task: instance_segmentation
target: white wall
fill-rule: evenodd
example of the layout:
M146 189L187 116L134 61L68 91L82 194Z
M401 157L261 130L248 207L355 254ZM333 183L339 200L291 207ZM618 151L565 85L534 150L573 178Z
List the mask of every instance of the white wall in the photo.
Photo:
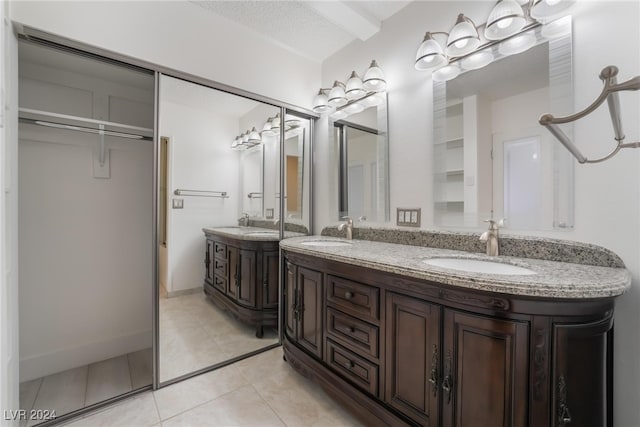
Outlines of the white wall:
M163 100L165 78L161 79L160 126L160 135L170 137L168 187L170 195L168 199L168 237L167 242L168 254L168 271L167 290L170 294L179 291L202 288L204 270L205 238L201 228L208 227L237 225L238 213L241 206L241 198L239 180L239 152L230 149L231 140L240 132L238 118L214 115L210 112ZM173 195L174 189L186 189L220 191L226 191L230 198L186 197ZM184 209L171 209L172 199L184 199ZM189 99L184 99L185 104L189 104ZM203 91L211 90L202 86Z
M266 41L247 27L241 27L188 1L15 1L12 6L11 19L20 23L106 49L186 72L296 105L308 106L319 85L320 70L317 63L298 56L280 47Z
M0 67L0 158L0 235L3 236L0 242L0 409L19 409L19 385L18 281L17 232L18 210L17 187L17 119L18 94L17 87L17 43L8 20L9 3L4 1L0 8L0 57L2 61ZM1 417L0 426L17 424Z
M325 61L322 67L322 80L325 86L337 78L343 78L353 69L376 58L387 76L389 95L389 112L391 211L400 206L417 206L422 208L423 228L433 228L432 203L432 83L428 73L416 71L413 66L416 51L426 31L447 31L453 25L457 13L463 12L476 22L484 22L494 2L476 1L472 2L414 2L383 23L383 30L365 42L356 41ZM575 230L567 232L541 232L536 234L593 243L607 247L620 255L633 275L632 287L618 302L616 314L615 368L615 425L619 427L637 427L640 423L640 407L636 404L640 391L640 333L637 326L640 322L640 198L640 150L624 150L618 156L602 164L576 166L575 203ZM574 5L573 48L575 99L576 110L587 106L602 91L598 75L603 67L612 64L620 68L620 82L640 73L640 3L633 1L582 1ZM605 105L594 114L575 124L575 139L582 151L593 157L610 149L614 143L608 112ZM317 139L316 174L316 232L332 221L333 211L327 212L327 206L335 207L328 191L332 187L327 177L336 174L329 166L333 148L325 146ZM640 92L621 93L623 125L630 142L640 139ZM326 134L326 130L318 129L317 134Z

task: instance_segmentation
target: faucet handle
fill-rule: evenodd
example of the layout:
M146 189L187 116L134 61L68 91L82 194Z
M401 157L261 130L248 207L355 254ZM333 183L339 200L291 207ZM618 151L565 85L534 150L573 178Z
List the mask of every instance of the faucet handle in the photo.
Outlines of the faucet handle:
M489 229L497 229L501 227L504 227L506 222L506 218L503 218L499 220L489 219L483 221L489 223Z
M347 223L351 223L351 224L353 223L353 219L349 216L345 216L341 217L341 219L346 220Z

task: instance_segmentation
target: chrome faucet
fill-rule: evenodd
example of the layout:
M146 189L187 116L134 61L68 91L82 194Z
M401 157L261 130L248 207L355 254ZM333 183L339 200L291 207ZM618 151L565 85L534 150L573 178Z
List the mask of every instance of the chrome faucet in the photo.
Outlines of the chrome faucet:
M489 229L480 235L480 241L486 241L486 254L489 256L499 256L499 227L504 226L504 219L495 222L492 218L484 221L489 223Z
M249 225L249 214L243 212L241 217L238 220L239 225L241 226L245 226L245 227Z
M341 223L338 227L338 231L342 231L346 229L346 239L351 240L352 240L353 236L353 222L352 218L347 216L342 218L346 220L346 222L345 223Z

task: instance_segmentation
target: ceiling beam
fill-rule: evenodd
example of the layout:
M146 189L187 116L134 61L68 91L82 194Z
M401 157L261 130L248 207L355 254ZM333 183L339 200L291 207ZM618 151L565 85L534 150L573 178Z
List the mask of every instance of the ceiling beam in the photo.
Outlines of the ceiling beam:
M381 27L381 21L362 10L357 9L339 0L333 1L316 1L304 2L311 8L331 22L361 40L364 41L380 31Z

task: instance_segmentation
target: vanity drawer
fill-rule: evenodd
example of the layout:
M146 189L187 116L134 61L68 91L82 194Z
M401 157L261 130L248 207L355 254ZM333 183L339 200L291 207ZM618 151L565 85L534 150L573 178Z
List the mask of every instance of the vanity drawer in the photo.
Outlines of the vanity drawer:
M226 276L221 276L217 274L215 274L213 280L213 286L217 289L224 293L226 288L226 285L227 281Z
M326 320L327 324L327 332L330 336L341 344L350 349L358 352L366 356L370 356L377 359L379 356L379 328L336 310L327 306Z
M228 265L226 260L221 260L217 258L213 260L214 273L225 278L227 277L227 265Z
M222 259L226 260L227 256L227 245L223 243L219 242L215 241L217 242L214 242L214 250L215 258Z
M379 319L379 288L352 281L339 277L328 275L327 278L328 283L327 290L327 302L344 312L366 320L378 323Z
M364 359L352 352L342 347L329 339L327 339L325 349L326 353L325 355L326 363L334 370L350 380L359 387L375 396L378 396L378 384L379 370L378 366Z

